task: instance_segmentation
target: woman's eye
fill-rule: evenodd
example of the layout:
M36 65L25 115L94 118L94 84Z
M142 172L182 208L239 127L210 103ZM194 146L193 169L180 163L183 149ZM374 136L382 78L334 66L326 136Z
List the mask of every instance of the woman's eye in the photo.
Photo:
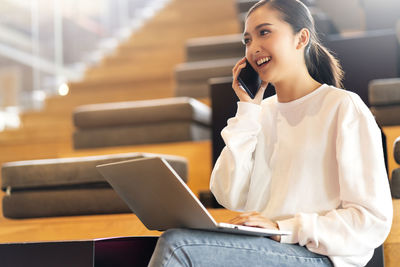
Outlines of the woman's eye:
M260 33L261 37L262 36L269 34L271 32L268 30L261 30Z
M245 46L246 45L250 43L250 39L248 38L244 38L243 40L242 38L242 42Z

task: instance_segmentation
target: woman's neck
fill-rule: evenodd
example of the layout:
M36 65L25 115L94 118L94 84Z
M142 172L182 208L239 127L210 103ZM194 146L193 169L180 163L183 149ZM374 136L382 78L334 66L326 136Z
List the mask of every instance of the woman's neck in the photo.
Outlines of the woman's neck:
M279 102L284 103L293 101L302 97L312 92L321 86L321 84L312 78L308 73L295 76L280 82L274 84L277 96Z

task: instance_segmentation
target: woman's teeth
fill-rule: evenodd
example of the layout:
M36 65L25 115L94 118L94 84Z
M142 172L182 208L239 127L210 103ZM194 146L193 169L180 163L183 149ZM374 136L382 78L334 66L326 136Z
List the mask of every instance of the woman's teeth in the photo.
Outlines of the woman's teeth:
M261 59L260 59L256 62L258 66L260 66L265 63L270 61L272 59L270 57L266 57Z

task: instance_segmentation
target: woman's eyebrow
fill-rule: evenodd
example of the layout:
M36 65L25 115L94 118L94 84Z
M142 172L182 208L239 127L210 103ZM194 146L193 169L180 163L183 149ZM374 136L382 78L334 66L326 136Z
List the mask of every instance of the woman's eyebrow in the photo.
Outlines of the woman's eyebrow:
M263 27L266 26L271 26L274 24L268 23L264 23L257 25L255 28L255 30L259 30L258 29ZM243 35L244 36L246 36L251 35L247 32L244 32Z
M274 24L268 23L263 23L258 25L254 28L257 30L260 28L261 28L265 26L270 26Z

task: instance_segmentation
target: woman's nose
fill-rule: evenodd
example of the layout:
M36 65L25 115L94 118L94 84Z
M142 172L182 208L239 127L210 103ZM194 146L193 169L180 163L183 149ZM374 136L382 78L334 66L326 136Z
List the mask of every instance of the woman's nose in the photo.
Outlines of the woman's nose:
M246 57L251 59L251 58L256 56L262 51L258 48L254 48L254 49L249 47L249 48L246 49Z
M261 44L256 40L254 40L249 47L247 47L248 52L252 55L256 55L261 52Z

